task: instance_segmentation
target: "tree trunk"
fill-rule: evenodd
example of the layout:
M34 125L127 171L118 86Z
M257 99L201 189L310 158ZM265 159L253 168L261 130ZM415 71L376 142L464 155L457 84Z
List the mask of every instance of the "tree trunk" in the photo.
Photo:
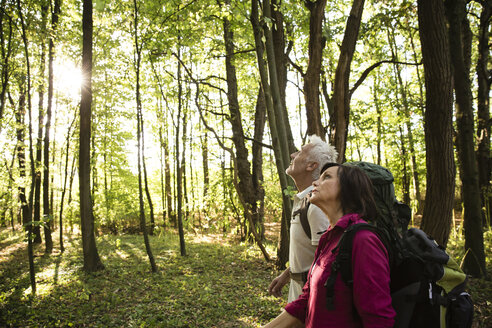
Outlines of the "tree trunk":
M21 85L19 92L20 91L18 110L16 113L16 122L17 126L16 130L17 136L17 154L19 170L19 176L21 181L27 181L26 176L26 160L24 139L25 129L24 121L25 113L25 102L26 94ZM22 223L27 231L28 233L28 252L29 264L30 280L33 295L36 291L36 287L34 263L32 235L32 226L31 222L32 218L32 213L30 209L26 195L26 187L20 184L18 188L19 192L19 198L21 205L22 219Z
M147 193L148 193L147 180L144 151L144 139L142 107L140 96L140 77L141 55L142 46L138 40L138 9L137 0L134 0L134 39L135 43L134 62L136 73L136 90L137 124L138 167L139 204L140 214L140 226L144 239L144 243L151 267L152 272L156 272L157 268L151 249L146 227L145 212L142 185L142 168L143 168L145 187ZM153 210L149 195L147 195L151 209L151 215L153 215Z
M259 234L262 241L265 239L265 231L263 219L264 219L264 201L265 191L263 187L263 173L262 169L263 159L263 150L262 143L266 121L266 108L264 95L261 87L259 87L255 112L254 135L252 149L252 177L254 190L258 200L255 209L257 222L254 223L259 226L260 232Z
M463 198L465 241L466 256L464 260L464 268L467 273L475 277L480 277L486 274L482 224L478 169L474 149L474 124L472 102L471 82L469 76L469 66L467 62L466 54L470 55L471 43L467 44L462 41L471 34L466 16L466 3L462 0L446 0L445 4L449 25L449 38L452 64L453 66L456 100L457 140L459 144L458 156Z
M478 88L477 95L477 114L478 118L477 139L478 144L477 155L479 178L479 184L481 192L482 208L484 209L483 218L483 225L490 227L492 206L492 189L490 184L492 168L490 153L491 124L490 119L490 99L489 94L492 81L492 72L486 68L490 61L489 48L490 39L489 30L491 22L492 10L492 0L480 1L482 5L482 11L480 17L480 21L478 41L478 58L476 67Z
M309 54L308 66L304 78L304 92L307 120L307 135L319 135L324 141L326 132L321 122L320 105L320 96L319 92L322 61L322 54L326 41L323 37L323 33L322 28L326 4L327 0L319 0L315 1L305 0L304 3L310 13L308 56Z
M53 63L55 54L54 39L54 35L57 29L60 10L61 0L55 0L52 14L51 31L49 41L49 58L48 87L48 103L46 115L46 120L44 144L44 162L43 185L43 216L47 221L44 228L46 253L51 253L53 246L51 235L50 222L54 219L49 199L50 183L50 165L49 158L50 136L53 96Z
M419 31L422 47L426 94L426 109L424 117L424 126L426 151L427 184L425 202L421 227L425 232L433 237L441 246L446 247L450 230L454 197L455 179L455 169L453 145L452 106L453 102L452 91L452 77L451 62L449 56L449 46L444 13L444 3L440 0L418 0L418 9Z
M83 0L83 19L82 23L83 35L82 68L82 73L84 77L84 84L81 92L80 115L79 161L79 183L80 209L84 266L84 270L88 272L92 272L105 269L100 259L96 245L94 231L94 220L91 196L91 188L90 184L91 178L90 161L91 126L92 84L92 34L93 30L92 9L92 0Z
M407 165L410 156L412 158L414 178L416 175L415 186L418 191L418 176L415 165L416 161L414 150L410 117L410 110L408 100L407 91L401 75L401 70L397 50L397 46L394 33L394 29L392 30L388 29L387 33L392 55L392 60L394 63L394 67L395 77L398 82L396 87L400 94L401 98L401 105L404 110L398 110L398 116L402 117L402 120L407 128L407 134L405 139L404 129L401 124L399 130L400 130L402 155L401 157L403 170L402 183L403 203L410 205L411 200L410 197L410 178L408 174L408 169ZM408 140L409 151L407 151L406 140L407 138Z
M282 191L286 190L289 185L289 181L285 172L286 162L285 157L290 155L283 152L289 148L281 145L282 139L279 131L282 127L277 123L281 120L277 120L272 97L272 92L268 78L268 70L267 63L264 59L263 32L267 35L269 30L267 25L262 31L259 19L258 1L252 0L252 9L250 19L253 27L258 64L267 113L274 152L276 165ZM284 268L288 260L289 244L289 231L290 215L292 206L291 201L289 196L282 192L283 206L281 225L281 233L278 251L278 260L277 264L280 268ZM275 56L270 56L268 66L273 65L274 61L270 61ZM264 8L269 8L271 7L264 4ZM266 18L270 16L265 14Z
M60 203L59 222L59 233L60 247L60 251L62 254L65 250L63 240L63 218L64 200L67 187L68 171L69 158L70 144L71 134L71 130L75 122L75 116L74 119L70 125L67 132L67 143L65 157L64 176L64 180L62 190Z
M166 217L168 217L169 213L166 213L166 196L164 180L165 171L164 164L164 149L163 126L163 122L162 107L160 104L159 99L157 99L157 105L158 109L157 111L158 115L159 127L159 139L160 145L159 149L160 153L160 171L161 193L162 210L163 222L163 227L166 227Z
M286 50L284 27L284 20L282 12L280 10L282 0L271 0L271 17L274 23L272 30L272 40L275 56L275 62L281 106L282 110L283 124L285 128L286 139L289 151L289 155L296 151L288 114L286 103L286 95L288 63L288 49Z
M256 205L257 197L254 193L252 178L250 170L250 164L248 160L248 151L245 144L245 140L240 111L237 92L237 82L235 64L234 36L229 19L225 15L222 19L223 27L223 34L225 46L225 59L227 91L229 113L229 120L232 130L232 140L234 145L235 151L225 146L218 137L214 130L208 126L200 110L201 119L208 129L214 132L217 140L223 149L229 152L234 163L233 182L237 193L243 207L244 217L248 221L250 230L248 234L252 234L256 242L266 259L270 260L269 256L264 247L256 229L254 221L258 213L255 211ZM195 80L197 87L196 105L199 106L198 99L198 84ZM219 6L223 6L222 1L217 1ZM228 6L231 2L228 0L224 2Z
M42 4L41 15L41 41L40 72L40 82L38 88L38 95L39 99L38 108L39 113L38 116L38 132L36 144L35 174L34 195L34 204L33 221L36 222L33 230L34 238L33 242L36 244L40 244L42 242L40 220L40 206L41 184L41 176L42 148L44 117L44 92L46 57L46 50L44 37L46 33L46 29L47 13L48 9L46 4ZM47 221L43 223L46 225Z
M333 143L338 152L338 162L342 163L345 159L345 152L349 121L350 107L350 99L351 95L349 91L349 83L351 62L352 60L359 31L365 0L354 0L350 14L347 20L344 37L342 43L337 67L335 75L333 99L335 118L335 126L334 139Z
M205 130L202 138L201 136L202 154L203 178L204 189L203 190L203 196L204 202L203 206L204 216L207 217L209 212L208 208L209 204L209 200L208 193L210 181L209 174L209 162L208 155L209 151L208 142L208 134L206 130ZM199 217L199 224L202 229L201 215Z
M2 66L1 67L1 78L0 101L0 132L2 128L2 122L3 114L5 109L6 97L10 77L9 66L10 66L9 61L12 51L12 45L13 27L12 18L8 15L5 14L6 10L6 0L2 0L0 4L0 41ZM5 49L4 22L4 16L9 20L8 29L7 49Z
M182 182L180 158L180 145L179 140L180 126L180 122L182 110L182 94L181 67L181 58L180 60L181 52L180 37L178 37L178 53L177 55L179 60L177 70L178 92L178 104L177 123L175 139L175 148L176 152L175 156L176 160L176 187L177 209L177 217L178 229L180 241L180 250L181 256L186 256L186 250L185 245L183 224L182 203L183 194L182 189Z
M22 36L24 47L26 65L27 85L27 105L29 121L28 129L29 135L29 149L30 159L31 183L28 202L25 198L25 190L24 193L24 197L22 209L24 226L25 225L29 226L28 231L28 253L30 273L31 291L33 295L36 293L36 287L32 237L32 227L33 223L32 220L33 198L34 185L35 179L35 166L33 152L32 127L32 115L31 92L31 78L29 52L28 42L25 24L20 0L17 0L17 6L19 17L21 22ZM23 97L23 91L21 91L21 97ZM25 112L23 109L20 113Z

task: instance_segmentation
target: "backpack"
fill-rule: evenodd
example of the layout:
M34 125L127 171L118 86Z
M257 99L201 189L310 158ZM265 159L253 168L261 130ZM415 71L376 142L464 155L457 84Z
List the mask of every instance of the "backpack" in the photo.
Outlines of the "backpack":
M311 230L308 219L308 209L310 205L309 197L305 196L302 200L301 205L298 210L294 211L292 215L293 216L299 215L300 222L303 229L309 239L311 239Z
M389 256L392 304L396 312L395 327L401 328L412 327L418 327L467 328L471 327L473 315L473 304L469 294L465 292L467 277L452 258L431 238L421 230L415 228L407 229L411 216L411 211L408 206L397 201L394 193L393 176L389 170L376 164L364 162L352 162L344 164L359 167L367 174L373 183L375 200L379 211L377 223L367 224L355 224L346 229L336 247L338 253L332 267L331 273L325 284L328 309L333 309L334 299L334 287L336 278L339 272L342 279L347 286L352 286L352 241L358 230L369 230L375 233L386 247Z

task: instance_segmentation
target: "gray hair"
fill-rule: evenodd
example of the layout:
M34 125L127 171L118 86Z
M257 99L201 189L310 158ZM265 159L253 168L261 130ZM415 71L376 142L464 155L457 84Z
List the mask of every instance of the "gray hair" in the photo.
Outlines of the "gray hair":
M310 161L317 162L318 164L317 168L312 172L313 181L318 179L320 175L320 171L323 166L327 163L336 162L337 160L338 153L335 148L335 147L323 141L318 135L312 135L307 137L312 145L313 145L309 152L308 159Z

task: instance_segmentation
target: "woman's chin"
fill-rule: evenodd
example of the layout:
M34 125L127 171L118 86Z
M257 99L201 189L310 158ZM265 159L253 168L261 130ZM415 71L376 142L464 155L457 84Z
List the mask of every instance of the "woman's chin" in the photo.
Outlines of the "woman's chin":
M319 202L318 204L319 199L318 195L315 193L313 193L310 198L309 200L310 202L311 203L317 206L318 206Z

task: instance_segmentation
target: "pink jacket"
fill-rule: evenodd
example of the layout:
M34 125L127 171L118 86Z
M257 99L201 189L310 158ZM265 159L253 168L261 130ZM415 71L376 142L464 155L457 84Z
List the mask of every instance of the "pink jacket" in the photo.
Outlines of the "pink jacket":
M354 238L352 260L353 288L348 287L342 280L339 272L335 284L334 305L336 309L329 311L326 306L326 289L324 285L331 272L331 265L337 256L331 252L336 246L344 230L350 225L365 222L358 214L347 214L340 219L334 227L330 227L322 236L319 243L307 282L300 297L286 306L286 311L305 323L305 328L336 327L376 327L380 328L393 327L395 312L391 305L390 284L390 272L387 252L383 244L373 232L365 230L358 231Z

